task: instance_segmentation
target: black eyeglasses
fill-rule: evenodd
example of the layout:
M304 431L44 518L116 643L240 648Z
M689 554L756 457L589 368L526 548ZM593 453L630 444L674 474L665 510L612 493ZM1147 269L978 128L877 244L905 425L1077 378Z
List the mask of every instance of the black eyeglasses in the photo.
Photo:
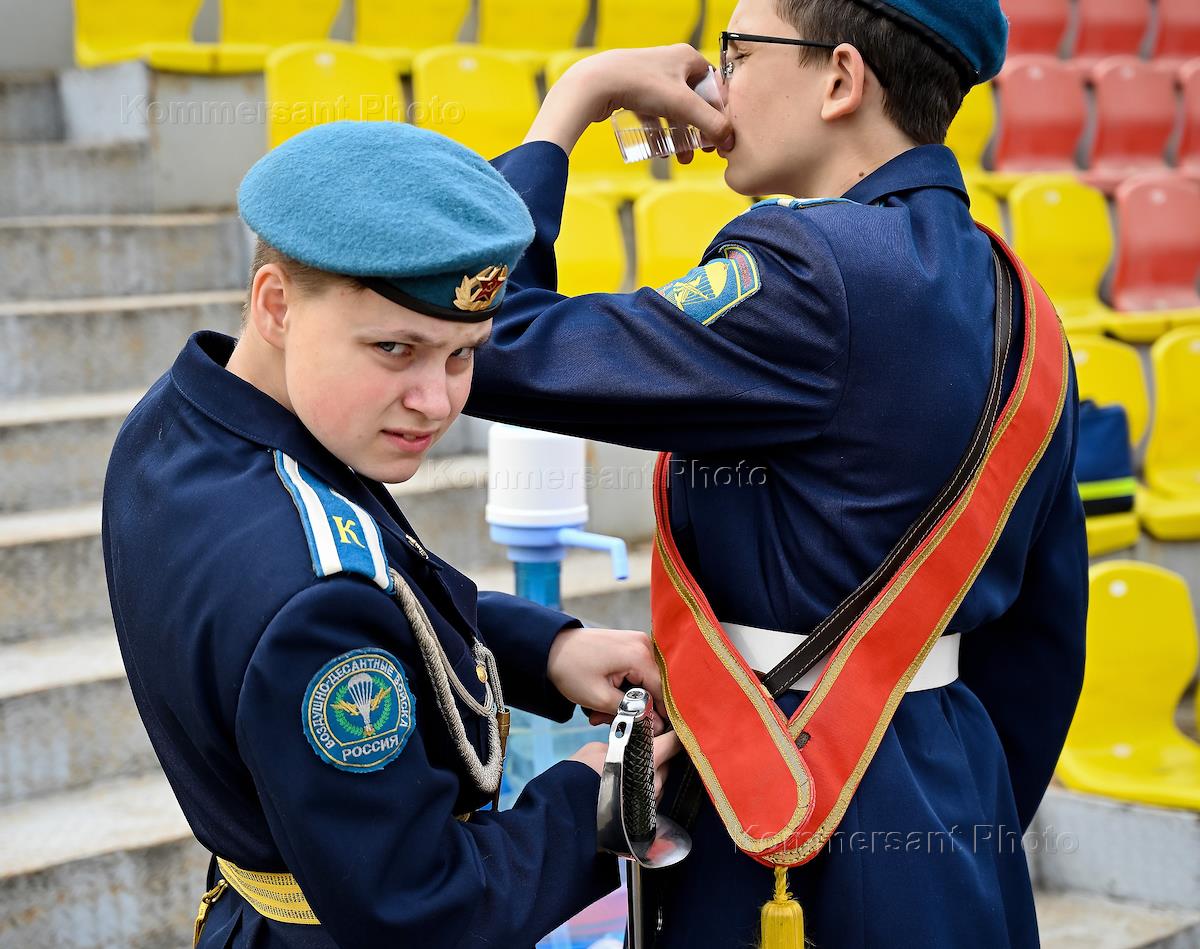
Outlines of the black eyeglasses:
M751 42L817 48L833 50L840 44L834 44L811 41L794 38L751 34L723 31L719 35L720 63L720 77L727 82L732 74L735 63L728 61L728 48L730 42ZM888 88L878 72L864 56L864 63L871 68L882 88Z

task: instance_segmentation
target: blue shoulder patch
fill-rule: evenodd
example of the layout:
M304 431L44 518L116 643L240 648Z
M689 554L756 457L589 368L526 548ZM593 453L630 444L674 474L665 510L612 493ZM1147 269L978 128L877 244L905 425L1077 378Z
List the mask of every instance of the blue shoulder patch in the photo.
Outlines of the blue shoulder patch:
M403 668L393 655L381 649L363 648L344 653L323 666L310 681L303 700L301 715L305 736L319 759L339 769L354 772L379 771L402 752L415 726L415 699L409 687Z
M690 318L704 325L709 325L733 308L755 294L762 284L758 264L749 250L738 244L727 244L718 249L719 256L696 268L683 277L673 281L656 291Z
M363 575L389 594L395 593L395 585L389 570L379 527L366 511L331 488L288 455L277 449L274 453L277 473L299 512L316 575L323 577L345 572Z
M802 209L838 203L856 204L858 203L845 198L804 198L781 197L777 198L765 199L754 204L749 210L753 210L761 207L778 206L794 209Z

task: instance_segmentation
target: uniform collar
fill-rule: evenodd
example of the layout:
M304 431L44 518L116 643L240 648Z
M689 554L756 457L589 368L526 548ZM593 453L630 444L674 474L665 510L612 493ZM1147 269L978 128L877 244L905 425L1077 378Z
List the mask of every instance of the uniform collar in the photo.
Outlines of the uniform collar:
M939 187L957 191L966 202L967 195L962 173L954 153L944 145L922 145L905 151L890 160L845 193L844 197L859 204L872 204L898 193L922 188Z
M191 336L173 364L171 375L176 388L188 402L215 422L242 438L271 449L279 449L338 491L366 506L381 525L399 539L408 554L419 549L413 545L415 532L385 488L358 475L320 443L294 414L265 393L225 368L235 346L235 340L221 333L202 331ZM421 554L427 564L440 567Z

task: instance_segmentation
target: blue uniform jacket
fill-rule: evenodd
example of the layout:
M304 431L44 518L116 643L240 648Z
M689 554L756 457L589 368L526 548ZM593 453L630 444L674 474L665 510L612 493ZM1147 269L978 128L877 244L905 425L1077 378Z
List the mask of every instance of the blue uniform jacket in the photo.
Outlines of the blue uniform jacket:
M948 481L981 414L993 360L995 280L988 238L974 227L956 158L943 146L914 147L859 182L842 199L803 206L759 205L729 222L711 242L698 269L661 289L565 298L555 293L555 245L569 165L560 147L531 142L494 161L532 210L538 237L513 276L489 346L479 355L469 414L675 454L670 516L683 556L722 621L808 633L867 576ZM948 628L963 633L960 680L947 687L906 695L828 851L790 875L817 947L1030 947L1038 943L1029 873L1019 842L1050 780L1082 683L1087 585L1084 519L1073 475L1077 398L1073 375L1063 418L989 560ZM707 800L694 826L695 850L665 882L657 947L742 947L756 940L759 908L771 891L771 873L734 850ZM1006 370L1006 395L1015 379L1023 322L1019 296L1016 335ZM794 711L802 696L794 691L779 700L785 714Z
M318 579L297 508L277 473L272 449L278 449L375 518L389 562L417 592L456 671L480 702L484 695L467 642L479 633L496 655L509 702L563 722L573 710L545 677L550 641L572 618L503 594L479 593L471 581L425 549L385 488L356 474L323 448L287 409L224 369L234 341L212 332L192 336L173 366L134 409L117 438L104 487L103 545L117 633L139 711L188 822L203 846L247 870L292 872L322 926L271 923L230 890L215 905L201 944L206 947L526 947L618 884L614 860L596 855L595 814L599 778L586 764L564 761L531 781L511 811L476 813L465 823L454 818L485 803L469 785L438 709L411 629L396 601L363 576L343 573ZM370 773L348 773L318 758L302 724L302 703L311 678L336 656L368 646L398 658L412 693L415 726L398 757ZM470 741L486 756L486 737L479 720L460 704Z

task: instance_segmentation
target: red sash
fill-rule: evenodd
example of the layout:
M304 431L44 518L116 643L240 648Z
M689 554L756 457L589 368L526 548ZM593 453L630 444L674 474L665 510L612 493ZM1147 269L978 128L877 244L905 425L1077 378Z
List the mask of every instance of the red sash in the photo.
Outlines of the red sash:
M1020 276L1025 305L1024 343L1016 384L993 429L982 464L953 504L899 568L831 654L818 682L788 721L755 674L729 642L702 591L679 555L669 523L670 454L660 455L655 476L656 549L651 580L652 625L668 714L733 842L746 854L767 865L790 866L807 862L825 845L840 821L912 677L947 626L995 546L1022 489L1047 448L1062 412L1069 379L1067 342L1051 302L1010 249L989 230Z

